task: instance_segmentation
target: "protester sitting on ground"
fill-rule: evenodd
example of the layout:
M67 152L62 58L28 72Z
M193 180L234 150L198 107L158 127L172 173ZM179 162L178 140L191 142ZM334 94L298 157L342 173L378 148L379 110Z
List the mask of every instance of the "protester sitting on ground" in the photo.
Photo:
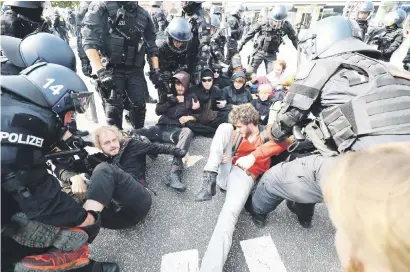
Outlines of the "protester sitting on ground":
M252 106L257 110L259 115L260 115L260 124L263 125L267 125L269 117L269 112L273 101L271 100L272 96L272 88L270 84L263 84L259 86L258 91L257 98L251 101Z
M195 201L204 201L211 200L216 193L216 183L221 189L226 190L226 199L220 214L212 236L202 261L200 272L222 272L224 264L228 256L232 241L232 236L240 213L244 206L257 179L270 168L271 157L280 153L286 149L288 145L287 141L278 144L269 138L270 133L262 126L258 126L259 120L259 115L252 105L246 104L237 106L230 112L229 117L231 124L221 124L218 128L212 141L209 157L207 163L204 168L202 189L195 196Z
M198 99L201 107L193 113L197 121L190 121L186 123L186 126L192 130L197 135L202 135L208 137L213 136L218 126L228 120L227 100L222 91L217 87L213 85L213 71L206 67L201 73L201 82L197 85L193 86L189 89L189 93L196 96Z
M189 146L193 137L193 132L187 127L184 125L189 121L195 121L196 119L192 114L194 109L195 110L199 109L200 105L198 100L195 95L188 93L188 89L190 80L190 75L183 71L176 73L172 78L172 89L174 93L173 95L167 97L167 101L156 104L156 114L161 116L160 117L157 124L149 128L144 128L132 131L131 134L138 134L146 137L153 142L163 142L176 144L176 147L188 152ZM182 176L183 164L181 156L174 156L170 169L171 173L166 177L165 184L178 191L182 192L186 190L186 186L182 182Z
M123 138L121 132L114 126L102 126L94 132L94 146L101 149L104 155L96 157L90 156L85 165L68 163L61 162L57 164L54 172L62 182L71 187L73 193L80 199L85 199L84 209L98 212L102 212L102 226L111 229L119 229L128 228L134 226L145 217L150 209L152 201L150 194L146 189L145 174L146 165L145 160L147 154L169 154L180 157L185 156L186 152L184 150L165 145L151 143L140 139L130 138ZM92 171L92 174L89 180L85 177Z
M230 110L235 106L243 104L250 103L253 99L248 87L244 85L246 81L245 77L245 73L243 71L239 71L232 75L231 80L231 85L226 87L222 90L224 97L226 97L227 101L227 109Z
M273 65L273 69L271 73L270 73L265 76L257 76L256 73L252 73L251 78L251 80L247 82L247 87L248 85L251 89L251 93L254 94L256 93L257 89L260 84L271 84L273 88L275 91L279 91L283 89L282 83L285 83L285 80L283 79L285 68L286 70L286 62L283 60L276 60Z
M266 77L271 84L274 88L278 85L280 85L283 80L283 76L287 66L286 62L283 60L276 60L273 65L273 71L266 75Z
M212 69L213 67L214 77L214 86L215 86L222 90L225 87L229 85L230 85L230 79L227 75L222 72L222 66L218 64L213 64Z
M378 271L395 272L410 271L410 238L409 234L410 226L410 168L408 164L410 160L410 142L380 145L364 151L347 153L336 160L322 178L321 183L325 201L328 206L329 214L336 229L336 247L343 270L359 272L370 271Z

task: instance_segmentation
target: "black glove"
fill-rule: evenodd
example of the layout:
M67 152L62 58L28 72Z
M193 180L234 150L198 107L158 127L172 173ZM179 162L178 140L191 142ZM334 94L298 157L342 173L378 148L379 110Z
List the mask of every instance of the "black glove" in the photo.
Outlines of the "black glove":
M158 70L156 70L151 73L150 78L153 84L156 86L160 85L162 82L161 72Z
M85 76L90 76L92 71L92 68L88 59L89 58L81 58L82 70L82 71Z
M176 157L181 158L185 157L185 156L187 153L187 151L179 148L174 148L173 151L173 155Z
M169 95L168 97L167 95L167 100L171 105L175 105L179 102L178 101L177 97L173 95Z
M105 68L101 68L96 72L97 76L103 87L109 90L111 90L113 87L113 79L112 72L108 70Z
M169 82L169 81L171 78L171 73L167 71L166 71L162 73L161 74L161 80L164 82Z

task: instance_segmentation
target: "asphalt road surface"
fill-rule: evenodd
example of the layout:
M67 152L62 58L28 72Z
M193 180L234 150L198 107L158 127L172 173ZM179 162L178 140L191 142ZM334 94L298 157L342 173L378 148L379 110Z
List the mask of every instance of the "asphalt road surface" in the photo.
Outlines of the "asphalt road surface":
M189 151L191 156L204 157L184 171L183 179L188 188L186 192L179 193L165 186L162 182L169 172L170 157L163 155L148 163L147 178L150 188L157 192L157 196L153 196L153 206L145 221L131 229L116 231L103 229L91 246L91 257L99 261L110 261L117 262L123 271L152 272L157 271L166 272L196 272L211 236L224 200L224 193L219 191L212 201L200 203L194 202L194 195L200 188L203 169L211 141L209 138L195 137ZM299 226L295 216L283 204L269 216L267 226L261 229L254 226L248 214L244 210L240 215L233 238L233 243L224 270L228 272L263 272L267 271L294 272L326 272L341 271L334 245L334 230L328 217L326 206L322 204L317 206L312 228L307 230ZM89 113L79 118L79 128L91 131L105 122L100 98L96 94L96 101L99 121L99 125L92 122ZM278 57L288 60L288 74L296 70L296 51L288 40L287 45L282 45ZM154 112L155 105L148 104L146 125L153 125L158 118ZM398 65L408 47L409 40L394 58ZM78 70L90 89L94 90L89 78L83 77L79 61ZM251 51L251 45L247 44L241 55L245 57ZM151 96L157 97L156 91L147 79ZM75 49L75 39L71 40L74 51ZM263 66L258 72L264 74Z

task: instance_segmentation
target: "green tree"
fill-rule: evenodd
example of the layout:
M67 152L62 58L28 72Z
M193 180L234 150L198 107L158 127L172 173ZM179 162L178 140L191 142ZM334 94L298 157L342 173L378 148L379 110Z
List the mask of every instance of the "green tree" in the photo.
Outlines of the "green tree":
M80 4L80 1L51 1L52 7L53 7L68 8L66 7L74 8Z

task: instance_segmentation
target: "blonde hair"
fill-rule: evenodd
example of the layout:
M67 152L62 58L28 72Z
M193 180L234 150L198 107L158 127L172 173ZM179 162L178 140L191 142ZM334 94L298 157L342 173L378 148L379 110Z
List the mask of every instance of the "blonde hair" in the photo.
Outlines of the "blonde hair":
M285 61L286 60L277 60L273 62L273 65L276 65L277 64L281 66L282 67L282 71L283 73L286 69L287 65Z
M325 200L328 204L331 217L336 228L342 230L347 236L354 252L354 258L346 271L364 271L363 265L358 262L370 263L376 267L386 267L395 272L410 271L410 142L383 145L361 152L345 154L334 163L326 172L321 182Z
M231 124L235 125L239 122L245 125L251 124L258 125L260 118L260 116L256 109L249 103L247 104L242 104L237 106L232 109L228 116Z
M110 125L106 125L101 127L100 127L94 131L93 138L93 142L94 146L100 149L101 149L101 146L99 138L101 134L107 131L109 131L115 134L118 138L121 143L123 140L123 136L119 129L115 126Z

